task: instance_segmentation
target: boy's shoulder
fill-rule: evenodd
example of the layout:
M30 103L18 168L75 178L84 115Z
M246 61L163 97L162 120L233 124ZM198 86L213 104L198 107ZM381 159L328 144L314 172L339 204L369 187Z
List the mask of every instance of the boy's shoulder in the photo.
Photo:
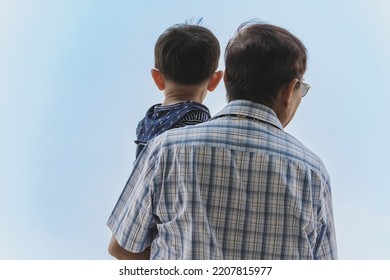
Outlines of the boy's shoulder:
M194 111L200 111L205 113L210 119L211 115L209 109L204 105L200 103L193 101L185 101L187 102L182 102L174 104L165 105L159 104L153 105L147 112L145 116L145 120L149 120L154 123L158 120L159 121L164 123L165 119L171 123L176 121L182 118L187 114Z
M137 127L137 141L142 142L147 142L156 136L170 129L200 123L208 120L211 116L208 108L204 105L197 102L188 101L167 105L157 104L150 107L145 116L139 123Z

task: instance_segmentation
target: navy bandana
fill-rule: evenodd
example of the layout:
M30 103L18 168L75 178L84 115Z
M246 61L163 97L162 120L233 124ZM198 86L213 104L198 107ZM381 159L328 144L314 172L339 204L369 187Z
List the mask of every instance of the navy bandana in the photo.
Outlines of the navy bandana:
M146 143L156 136L170 129L175 127L175 124L187 114L192 111L200 110L206 112L210 117L210 112L206 106L197 102L188 101L180 103L171 105L163 106L159 104L153 106L147 111L146 116L142 119L138 125L137 130L137 139L135 142L138 144L142 143Z

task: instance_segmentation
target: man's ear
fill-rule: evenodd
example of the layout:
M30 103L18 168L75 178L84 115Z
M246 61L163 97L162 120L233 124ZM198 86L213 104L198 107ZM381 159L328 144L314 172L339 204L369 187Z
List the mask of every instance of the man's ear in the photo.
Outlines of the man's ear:
M298 81L298 79L294 79L289 82L289 83L282 87L281 93L281 96L283 103L284 106L288 107L291 101L291 99L294 93L294 90Z
M228 82L228 80L226 72L226 70L223 75L223 77L224 83Z
M217 87L223 76L223 71L220 70L220 71L215 72L208 83L207 88L207 90L211 92Z
M152 69L151 70L151 74L154 81L159 90L161 90L161 91L165 89L165 81L163 76L159 71L159 70L154 68Z

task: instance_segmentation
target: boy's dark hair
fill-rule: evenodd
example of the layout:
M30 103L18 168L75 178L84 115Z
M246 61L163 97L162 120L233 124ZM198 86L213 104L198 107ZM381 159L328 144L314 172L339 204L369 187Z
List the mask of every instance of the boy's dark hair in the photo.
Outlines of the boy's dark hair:
M225 51L225 82L228 101L240 99L248 100L271 107L273 106L275 98L282 86L296 78L301 80L306 70L307 51L302 42L288 31L280 27L267 24L251 22L242 24L238 29L236 36L231 39L228 44Z
M198 25L186 24L178 24L167 29L157 40L154 51L155 59L155 68L158 69L165 79L169 80L181 85L196 85L207 80L213 75L217 68L220 55L220 45L218 40L212 32L206 28Z

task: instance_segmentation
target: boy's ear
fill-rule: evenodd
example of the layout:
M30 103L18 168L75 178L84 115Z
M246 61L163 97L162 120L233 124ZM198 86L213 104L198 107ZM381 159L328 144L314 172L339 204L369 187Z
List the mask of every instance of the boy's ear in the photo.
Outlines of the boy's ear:
M153 68L152 70L151 68L151 74L154 81L159 90L161 90L161 91L165 89L165 82L164 78L161 73L160 73L158 69Z
M207 90L211 92L212 91L217 87L223 76L223 71L220 70L220 71L215 72L211 78L207 86Z

